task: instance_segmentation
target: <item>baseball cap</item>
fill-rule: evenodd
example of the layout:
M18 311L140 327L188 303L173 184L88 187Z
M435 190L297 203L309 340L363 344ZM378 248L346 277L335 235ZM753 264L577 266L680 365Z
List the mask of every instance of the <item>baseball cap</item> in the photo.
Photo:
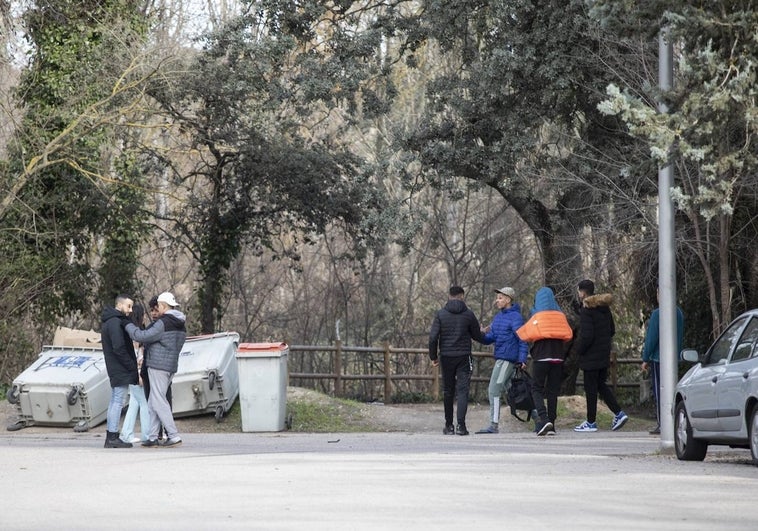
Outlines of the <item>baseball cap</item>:
M510 300L515 300L516 296L516 293L513 287L504 287L502 288L493 290L497 293L499 293L507 296L512 299Z
M169 306L174 307L179 306L179 305L175 298L173 294L169 292L163 292L157 297L157 302L163 302Z

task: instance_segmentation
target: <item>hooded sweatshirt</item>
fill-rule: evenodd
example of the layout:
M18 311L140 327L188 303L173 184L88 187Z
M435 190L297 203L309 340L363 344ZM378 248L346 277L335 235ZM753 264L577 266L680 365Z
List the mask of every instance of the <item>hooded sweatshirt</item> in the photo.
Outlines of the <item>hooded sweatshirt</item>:
M101 339L107 373L109 377L111 387L119 387L129 385L136 385L138 381L137 361L132 341L123 327L131 321L124 313L112 307L104 307L101 318Z
M178 366L178 358L186 338L185 316L180 310L172 309L166 312L146 329L141 331L135 324L128 324L126 329L132 339L145 345L148 354L146 361L147 367L172 373L176 373Z
M532 341L531 352L532 358L536 361L547 361L559 363L565 359L566 349L566 342L573 338L573 333L563 312L555 299L553 291L546 286L538 290L535 296L535 304L531 311L531 315L523 327L518 330L519 337L527 341Z
M478 321L474 314L461 299L449 299L443 309L436 312L431 327L428 346L429 356L432 361L437 360L439 355L449 357L472 355L472 339L483 343L483 335Z

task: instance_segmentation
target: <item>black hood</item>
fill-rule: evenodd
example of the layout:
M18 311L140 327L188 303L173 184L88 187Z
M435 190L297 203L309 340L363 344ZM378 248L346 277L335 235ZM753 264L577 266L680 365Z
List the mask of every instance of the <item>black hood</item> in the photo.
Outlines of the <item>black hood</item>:
M462 300L456 299L451 299L446 303L445 308L448 312L452 313L457 314L463 313L467 308L466 304Z
M129 318L118 310L112 307L105 307L102 313L101 322L104 323L113 318L123 319L125 320Z

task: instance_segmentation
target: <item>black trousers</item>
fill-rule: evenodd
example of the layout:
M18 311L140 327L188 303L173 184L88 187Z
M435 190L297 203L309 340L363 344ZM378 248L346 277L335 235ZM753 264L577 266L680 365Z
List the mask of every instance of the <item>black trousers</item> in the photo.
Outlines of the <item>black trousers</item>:
M587 403L587 421L593 424L596 420L597 408L597 401L599 395L614 414L620 413L621 409L610 386L607 386L608 368L593 370L583 370L585 395Z
M545 361L538 361L533 363L532 368L532 397L534 402L538 417L542 421L548 421L555 423L557 416L557 405L563 373L563 363L553 363ZM547 402L547 408L545 404L545 399Z
M453 424L453 408L454 402L457 396L457 417L458 425L465 425L471 376L473 368L473 359L471 355L465 355L461 356L440 356L440 362L443 380L443 397L445 421L448 426Z

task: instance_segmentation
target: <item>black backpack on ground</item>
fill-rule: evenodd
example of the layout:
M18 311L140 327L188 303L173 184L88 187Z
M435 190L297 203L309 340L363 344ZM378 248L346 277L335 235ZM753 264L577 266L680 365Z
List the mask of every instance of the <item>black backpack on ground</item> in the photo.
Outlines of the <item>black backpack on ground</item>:
M530 420L535 406L532 396L532 378L525 369L517 368L511 380L507 395L507 400L512 415L522 422L526 422ZM528 412L525 419L521 418L517 413L519 410Z

